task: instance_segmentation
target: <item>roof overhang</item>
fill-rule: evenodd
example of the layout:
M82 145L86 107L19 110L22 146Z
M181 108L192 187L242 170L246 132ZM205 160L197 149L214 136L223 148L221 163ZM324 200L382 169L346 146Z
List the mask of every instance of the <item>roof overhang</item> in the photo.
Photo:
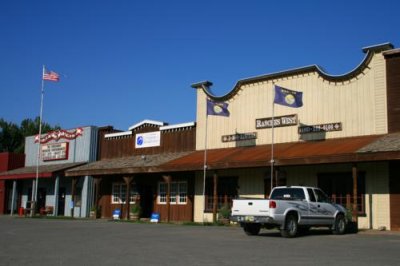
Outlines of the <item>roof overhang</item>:
M290 166L347 163L374 162L400 160L400 132L391 134L364 136L300 142L274 144L274 152L273 157L275 166ZM176 153L135 156L98 161L65 171L65 176L108 175L115 175L145 173L157 173L191 171L202 171L204 167L204 149L199 151ZM271 163L271 145L258 145L260 146L241 147L207 150L207 170L244 168L269 167Z
M177 153L171 153L148 155L143 155L133 156L111 159L103 160L94 162L78 167L66 171L65 176L84 176L88 175L92 176L105 175L114 175L129 174L146 173L159 172L159 167L169 161L178 159L179 158L187 155L191 152L181 152Z
M44 165L40 165L38 169L38 178L51 178L57 175L64 175L65 170L82 165L86 162L81 162L79 163L70 163L60 164ZM25 167L19 168L16 169L0 173L0 179L6 180L19 179L31 179L36 178L36 166L29 166Z
M349 163L380 161L400 160L400 133L395 134L367 136L302 142L275 144L273 157L275 166L314 165L320 164ZM267 167L271 165L271 145L262 145L250 147L240 147L210 150L207 151L207 169L212 170L238 168ZM169 162L159 167L157 171L179 171L202 170L204 166L204 151L196 151L184 157ZM395 140L398 144L393 144Z

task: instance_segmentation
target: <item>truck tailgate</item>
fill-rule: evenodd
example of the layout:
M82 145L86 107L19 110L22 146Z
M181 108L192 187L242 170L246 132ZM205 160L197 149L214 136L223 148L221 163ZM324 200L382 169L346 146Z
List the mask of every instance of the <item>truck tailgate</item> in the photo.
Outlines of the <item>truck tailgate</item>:
M269 214L269 200L265 199L235 199L234 201L233 199L232 212L232 216L238 215L251 216L268 216Z

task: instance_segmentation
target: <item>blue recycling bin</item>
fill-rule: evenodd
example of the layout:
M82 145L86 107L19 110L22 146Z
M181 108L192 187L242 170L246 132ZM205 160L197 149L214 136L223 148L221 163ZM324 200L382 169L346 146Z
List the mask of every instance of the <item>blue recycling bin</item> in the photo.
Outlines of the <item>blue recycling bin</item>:
M112 214L114 220L119 220L121 216L121 210L119 209L115 209Z
M158 213L152 213L151 215L150 222L158 223L160 219L160 214Z

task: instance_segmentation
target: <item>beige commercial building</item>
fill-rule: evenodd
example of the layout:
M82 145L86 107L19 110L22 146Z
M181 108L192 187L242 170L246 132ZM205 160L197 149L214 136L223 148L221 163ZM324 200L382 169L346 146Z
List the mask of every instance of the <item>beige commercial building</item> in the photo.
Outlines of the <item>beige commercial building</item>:
M193 84L197 94L197 113L196 152L162 166L169 171L195 171L194 221L213 220L217 210L225 204L229 205L234 197L268 197L271 185L271 173L273 177L273 185L297 185L318 186L325 190L333 200L348 207L357 221L359 228L366 228L396 230L400 229L400 51L388 43L362 48L365 57L359 65L348 73L338 76L329 75L316 65L240 80L228 94L217 97L210 92L211 81ZM276 86L284 89L286 105L276 99ZM302 106L293 108L295 94L302 93ZM213 101L214 110L207 110L207 101ZM207 166L206 179L203 170L204 161ZM225 113L226 103L229 116ZM203 185L206 189L203 198Z

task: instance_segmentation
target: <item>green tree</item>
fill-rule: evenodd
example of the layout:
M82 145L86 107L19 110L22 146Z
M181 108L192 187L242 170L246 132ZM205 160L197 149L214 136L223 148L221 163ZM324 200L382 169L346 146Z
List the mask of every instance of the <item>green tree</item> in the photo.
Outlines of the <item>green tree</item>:
M0 119L0 152L9 152L24 153L25 137L35 135L39 133L39 128L40 118L36 117L35 119L24 119L19 126L11 122L8 122L3 119ZM47 123L42 123L42 133L47 133L47 132L60 129L59 125L52 126Z
M17 150L19 145L23 142L23 137L19 129L18 125L15 124L11 122L8 122L1 118L0 121L0 151L3 152L13 152Z

